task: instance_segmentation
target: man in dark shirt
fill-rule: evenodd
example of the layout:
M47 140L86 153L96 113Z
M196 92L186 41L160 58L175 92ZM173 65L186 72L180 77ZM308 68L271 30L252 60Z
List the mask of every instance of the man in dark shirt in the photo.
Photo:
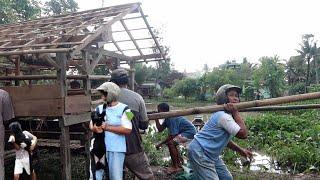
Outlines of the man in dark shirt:
M170 174L178 172L182 170L181 166L183 161L181 159L179 151L177 147L178 144L186 145L187 144L191 141L196 133L196 130L193 124L185 118L180 116L181 117L174 117L165 119L163 123L161 124L160 125L158 118L156 121L156 126L159 132L161 132L167 128L168 128L169 132L169 136L166 140L156 146L158 147L159 149L162 144L166 144L168 147L170 154L172 162L172 167L167 168L167 173ZM170 109L168 104L166 103L162 103L158 105L158 112L168 112Z
M143 149L142 144L142 140L138 129L146 130L148 126L148 120L146 110L145 103L142 97L137 93L128 89L127 87L129 81L128 76L128 72L124 69L117 69L112 71L110 81L113 82L119 86L121 90L119 97L119 101L127 105L134 114L134 118L132 121L132 130L130 134L126 136L126 140L127 150L125 159L125 163L126 167L136 175L139 179L144 180L154 180L154 176L152 171L147 157Z
M4 156L5 152L4 147L5 146L4 139L5 131L4 124L8 124L10 121L8 121L14 118L14 112L12 103L9 95L8 92L5 91L0 89L0 114L1 112L0 119L0 180L4 180L5 175L4 172Z

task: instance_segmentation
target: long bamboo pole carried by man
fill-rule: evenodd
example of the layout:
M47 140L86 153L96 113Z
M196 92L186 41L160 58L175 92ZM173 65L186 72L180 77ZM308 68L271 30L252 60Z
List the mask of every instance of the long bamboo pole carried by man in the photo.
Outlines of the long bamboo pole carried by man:
M311 93L303 94L288 96L281 97L268 99L243 102L236 104L235 106L238 110L250 108L255 107L259 107L273 105L281 104L300 101L320 98L320 92L314 92L316 93ZM222 105L214 105L212 106L198 107L185 109L183 110L179 110L167 112L149 114L148 116L149 120L159 119L171 117L182 116L191 115L195 114L210 113L222 110L224 110L224 106Z

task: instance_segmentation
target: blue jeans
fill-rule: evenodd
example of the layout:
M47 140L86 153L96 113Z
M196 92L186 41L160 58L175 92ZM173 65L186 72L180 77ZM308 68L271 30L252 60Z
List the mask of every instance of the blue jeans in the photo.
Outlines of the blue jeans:
M94 173L96 173L96 180L103 180L104 175L104 171L105 170L101 169L99 170L98 170Z
M107 157L109 169L109 176L110 180L122 180L123 178L123 171L124 165L125 153L123 152L113 152L107 151Z
M204 150L202 148L196 140L193 140L190 144L188 148L188 156L190 161L191 167L193 170L194 178L197 180L231 180L233 179L231 174L228 170L226 166L219 156L214 160L213 160L209 158L204 154Z

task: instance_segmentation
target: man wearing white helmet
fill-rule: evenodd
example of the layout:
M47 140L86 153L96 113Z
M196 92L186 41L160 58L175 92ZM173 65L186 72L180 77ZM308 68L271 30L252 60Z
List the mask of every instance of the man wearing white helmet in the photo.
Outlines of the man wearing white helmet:
M141 137L139 133L139 129L145 130L148 126L148 120L146 110L145 103L142 97L137 93L128 89L128 84L129 80L128 73L125 69L117 69L112 71L110 81L115 83L119 86L121 90L119 98L119 101L123 103L128 105L131 110L134 114L134 118L132 121L132 130L130 134L126 136L127 147L127 151L125 159L125 164L127 168L135 174L139 179L144 180L153 180L154 178L148 159L143 149L142 145L142 141Z
M242 148L230 140L234 136L241 139L246 139L248 132L245 124L234 104L240 102L239 95L241 93L241 89L237 86L226 84L219 88L216 94L216 100L218 105L225 105L225 111L214 112L208 121L201 130L195 135L194 139L190 144L188 148L188 155L194 174L196 180L206 180L210 179L217 180L221 179L226 180L232 180L232 176L220 156L223 150L226 146L245 157L252 158L252 153L248 150Z
M96 89L101 93L101 97L106 105L101 104L96 108L96 112L101 113L105 112L105 122L103 122L101 126L98 127L90 121L90 129L98 134L101 130L105 130L105 141L107 158L108 162L109 172L109 180L123 180L123 169L124 161L126 150L126 144L125 135L130 134L132 127L131 121L133 115L127 105L119 102L118 100L120 89L117 85L111 82L105 82ZM102 173L96 173L96 180L102 179L101 174ZM98 178L97 174L99 174Z

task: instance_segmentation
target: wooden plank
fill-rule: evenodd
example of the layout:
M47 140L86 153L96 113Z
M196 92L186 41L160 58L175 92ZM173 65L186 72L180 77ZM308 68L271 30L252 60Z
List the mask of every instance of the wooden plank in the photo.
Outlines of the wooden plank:
M56 79L59 77L55 75L21 75L19 76L0 76L0 80L37 80L52 79ZM85 75L66 75L67 79L85 79L88 77Z
M69 96L76 95L84 95L85 94L85 90L81 89L71 89L67 91L67 95Z
M19 101L32 100L51 99L61 98L59 86L57 85L34 85L30 86L21 86L3 87L0 89L2 89L6 91L10 94L12 101Z
M66 69L67 69L66 65L68 58L66 53L57 53L56 60L57 63L60 67L61 68L57 70L57 80L60 86L60 90L62 97L65 97L67 94L67 84L66 79L67 81Z
M58 117L63 115L64 113L64 106L63 99L43 99L39 100L31 100L17 101L13 101L13 105L16 117L25 117L29 116L42 117Z
M73 96L66 96L65 99L65 112L66 114L79 113L84 112L88 112L90 111L91 103L91 98L90 96L82 95L75 95Z
M90 121L91 119L91 112L87 112L87 113L76 114L72 115L65 115L64 118L64 126L68 126L81 123Z
M39 139L38 137L38 140L37 145L41 147L60 147L60 140L52 139L41 139L43 138ZM70 140L70 148L73 149L79 149L83 147L82 145L81 147L81 141L79 140Z

